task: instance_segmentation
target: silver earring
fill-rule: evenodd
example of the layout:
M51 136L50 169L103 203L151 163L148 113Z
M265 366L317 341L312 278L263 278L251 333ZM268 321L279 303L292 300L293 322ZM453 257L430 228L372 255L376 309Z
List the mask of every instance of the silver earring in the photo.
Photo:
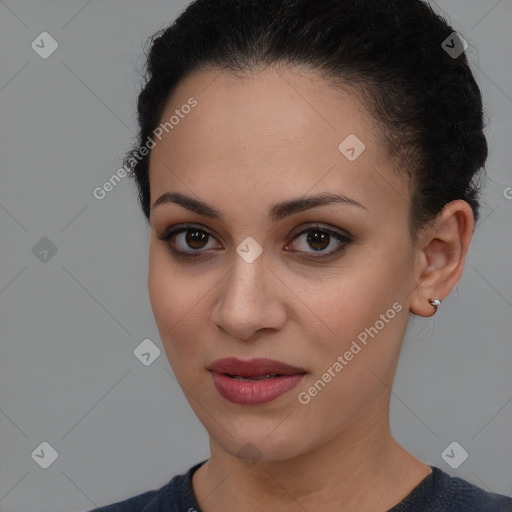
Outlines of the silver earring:
M437 313L439 305L441 304L441 301L437 299L432 299L434 300L429 300L429 303L435 308L434 313L430 316L434 316Z

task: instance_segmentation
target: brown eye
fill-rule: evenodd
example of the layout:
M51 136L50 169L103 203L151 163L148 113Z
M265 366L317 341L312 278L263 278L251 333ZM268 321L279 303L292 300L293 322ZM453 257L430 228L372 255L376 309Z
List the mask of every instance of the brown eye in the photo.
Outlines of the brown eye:
M290 252L302 253L307 255L318 253L309 259L320 259L324 257L330 257L342 252L353 240L350 236L342 233L318 226L312 226L304 230L294 237L292 242L285 247L290 247L294 245L298 246L298 249L294 249ZM195 226L183 225L174 229L170 229L162 234L158 238L168 244L169 249L174 256L178 258L194 258L207 257L209 253L222 247L216 246L208 247L211 241L216 239L206 230Z
M345 249L348 244L353 241L349 236L324 228L318 226L314 226L304 230L296 236L290 246L293 245L299 246L296 252L301 252L306 254L317 253L322 253L318 256L314 256L314 258L320 258L324 256L330 256L338 253ZM295 243L298 239L299 243ZM327 250L330 246L331 250Z
M192 230L186 230L185 243L191 248L196 249L203 249L210 235L203 231L198 229Z
M307 242L310 246L316 250L322 250L326 249L330 242L331 237L328 233L324 232L316 231L309 231L307 238Z
M194 226L185 226L168 230L158 237L161 240L166 242L173 255L183 258L196 258L205 256L210 249L214 249L216 247L208 247L209 242L215 238L207 231Z

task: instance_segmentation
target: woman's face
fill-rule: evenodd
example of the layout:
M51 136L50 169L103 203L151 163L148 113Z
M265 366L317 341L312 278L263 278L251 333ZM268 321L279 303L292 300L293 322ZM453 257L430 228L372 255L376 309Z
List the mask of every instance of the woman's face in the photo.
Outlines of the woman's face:
M298 456L336 438L355 439L385 432L389 392L409 314L408 298L413 288L414 250L408 232L409 186L393 169L377 139L375 124L348 93L336 92L312 72L271 68L242 77L215 70L197 72L180 83L162 117L162 123L175 116L152 151L150 169L152 206L163 194L178 193L205 204L220 217L194 212L178 202L161 200L152 210L148 284L151 303L162 342L175 375L195 413L206 428L213 443L232 455L253 451L260 460L283 460ZM233 357L243 361L264 357L302 370L301 375L247 383L208 370L215 360ZM319 195L336 194L351 199L312 207L278 208L274 206ZM189 229L162 241L161 235L186 224ZM218 392L214 378L224 383L230 391ZM278 396L268 395L275 389L286 392Z

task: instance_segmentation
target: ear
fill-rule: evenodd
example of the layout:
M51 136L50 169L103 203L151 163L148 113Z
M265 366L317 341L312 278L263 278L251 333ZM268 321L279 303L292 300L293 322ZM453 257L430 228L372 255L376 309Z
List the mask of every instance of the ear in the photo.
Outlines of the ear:
M415 273L414 277L415 287L409 295L409 310L417 315L426 317L434 315L435 309L429 302L435 299L442 300L446 298L457 284L462 276L467 252L473 236L475 223L472 210L468 203L462 200L456 200L447 204L430 225L422 231L418 238L415 249Z

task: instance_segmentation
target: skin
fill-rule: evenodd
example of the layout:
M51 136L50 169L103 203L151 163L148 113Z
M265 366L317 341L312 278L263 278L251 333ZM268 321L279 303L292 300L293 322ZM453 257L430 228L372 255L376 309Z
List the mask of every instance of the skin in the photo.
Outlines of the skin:
M199 103L151 150L150 183L152 203L165 192L179 192L204 201L222 212L223 221L196 214L175 203L160 204L151 211L148 288L153 312L168 360L189 403L210 436L211 459L193 475L193 489L203 512L231 510L332 511L385 511L400 502L432 470L393 440L389 426L390 391L410 313L430 317L434 310L428 299L444 299L460 280L474 229L472 210L466 202L458 200L447 205L413 244L408 229L409 183L393 167L377 137L376 124L352 94L331 88L311 70L272 66L242 76L212 69L195 72L180 83L170 98L161 119L166 120L193 96ZM235 405L218 395L206 366L217 359L232 356L243 360L266 356L304 369L308 372L297 388L269 403L257 406ZM374 324L397 301L403 308L306 406L297 401L299 393L307 390L347 351L360 332ZM361 203L365 208L338 203L317 207L271 223L267 213L273 203L321 192L341 193ZM209 232L213 236L189 246L183 234L174 237L175 246L184 252L211 251L204 259L182 260L170 254L168 242L158 238L167 228L186 222ZM339 255L318 258L340 246L335 237L314 247L307 243L307 234L296 236L313 223L321 224L316 230L328 229L351 234L353 240ZM352 163L337 148L349 134L355 134L367 147ZM248 235L256 240L264 251L249 264L235 250ZM250 464L236 455L250 442L255 458Z

